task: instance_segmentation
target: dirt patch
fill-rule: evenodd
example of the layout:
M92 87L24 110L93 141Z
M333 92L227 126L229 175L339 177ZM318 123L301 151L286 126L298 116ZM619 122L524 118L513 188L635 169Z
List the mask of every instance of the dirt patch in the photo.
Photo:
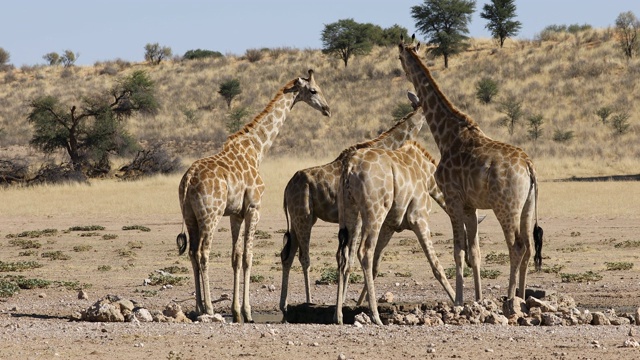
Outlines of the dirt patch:
M182 228L178 207L174 214L135 214L69 215L62 206L60 212L45 216L5 216L0 219L0 262L35 261L43 266L19 272L2 272L0 278L8 275L52 281L76 283L86 291L87 299L78 299L78 289L52 285L46 287L21 290L13 296L0 299L0 342L3 348L0 358L52 358L128 359L147 357L161 359L240 358L281 359L338 359L341 353L346 359L385 358L488 358L519 359L606 358L635 359L640 356L640 349L623 346L630 339L640 340L640 327L633 325L520 326L480 325L408 325L366 326L279 323L280 267L279 253L285 220L278 210L265 210L258 228L273 236L255 242L253 272L258 282L251 283L251 304L259 324L165 323L99 323L70 320L73 314L87 308L109 294L129 299L136 305L161 312L168 304L180 304L185 313L194 310L193 285L190 262L186 256L177 257L175 238ZM577 309L593 312L612 309L618 314L634 311L640 304L639 239L640 213L622 216L596 217L567 215L540 218L546 237L542 272L531 272L528 280L531 287L573 297ZM395 235L384 255L376 285L378 296L392 291L398 304L447 303L447 296L434 278L413 234L405 232ZM508 265L498 261L507 250L499 225L491 213L480 227L483 267L498 277L483 280L483 296L497 300L505 294L508 281ZM231 242L226 217L221 223L212 248L210 272L213 298L232 293ZM318 281L324 268L335 267L337 225L320 222L314 227L311 246L312 282ZM441 211L435 211L431 218L434 246L445 269L453 266L451 235L447 216ZM26 250L11 244L7 235L42 229L57 229L56 235L33 238L41 247ZM172 285L145 285L145 280L158 270L185 268L189 271L177 275L188 278L184 283ZM313 283L311 300L329 314L335 302L336 286ZM291 273L289 304L304 303L303 277L297 262ZM360 293L362 283L349 286L347 305L353 306ZM230 319L230 300L214 303L215 311ZM473 290L471 278L466 278L465 302L472 304ZM72 226L103 225L103 230L69 231ZM581 280L589 271L600 276ZM43 257L43 253L65 255L58 257ZM141 225L133 230L123 230L124 226ZM175 185L168 192L175 198ZM151 231L135 230L144 227Z

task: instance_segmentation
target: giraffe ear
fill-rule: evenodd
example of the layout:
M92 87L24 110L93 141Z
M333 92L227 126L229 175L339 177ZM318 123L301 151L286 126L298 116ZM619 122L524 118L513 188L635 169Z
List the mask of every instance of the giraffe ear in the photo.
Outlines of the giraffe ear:
M297 92L299 88L303 86L305 80L302 78L298 77L294 82L293 86L289 87L284 89L284 93L286 93Z
M416 53L420 51L420 47L421 43L419 42L418 42L415 48L416 52Z
M309 69L308 72L309 77L308 80L310 82L314 82L314 71L311 69Z

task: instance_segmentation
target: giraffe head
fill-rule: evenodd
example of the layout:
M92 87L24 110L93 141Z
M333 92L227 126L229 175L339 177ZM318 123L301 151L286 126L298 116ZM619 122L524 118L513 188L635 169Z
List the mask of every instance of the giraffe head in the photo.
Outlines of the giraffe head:
M285 90L285 92L297 92L293 105L299 101L303 101L319 111L321 111L323 115L330 117L331 115L330 108L321 90L316 83L314 77L314 73L312 69L308 70L309 76L307 79L301 77L294 81L293 86Z
M399 58L401 62L402 67L405 73L408 76L410 72L409 72L407 67L409 63L414 63L410 60L419 60L418 53L420 50L420 43L415 41L415 34L413 34L411 43L405 44L404 39L401 35L399 46L399 54L400 52Z

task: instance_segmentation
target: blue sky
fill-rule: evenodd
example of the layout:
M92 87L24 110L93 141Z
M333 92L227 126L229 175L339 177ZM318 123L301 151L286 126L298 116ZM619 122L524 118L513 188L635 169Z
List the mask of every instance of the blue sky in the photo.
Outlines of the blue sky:
M175 55L181 55L188 50L198 48L242 55L247 49L269 47L322 48L320 36L325 24L352 17L356 22L377 24L384 28L398 24L408 29L410 34L416 30L410 11L412 6L423 4L421 0L323 0L319 1L251 0L219 1L187 0L4 0L0 17L0 46L10 53L10 63L16 66L44 64L43 55L50 52L62 53L68 49L80 54L76 65L91 65L98 61L121 59L129 61L142 61L144 57L144 46L151 42L170 47ZM552 24L589 24L595 27L614 26L615 19L621 12L632 11L640 18L640 0L516 0L518 19L524 25L518 38L532 39L546 26ZM470 25L470 36L475 37L490 37L489 32L484 28L486 21L478 16L484 4L490 0L476 0L476 12Z

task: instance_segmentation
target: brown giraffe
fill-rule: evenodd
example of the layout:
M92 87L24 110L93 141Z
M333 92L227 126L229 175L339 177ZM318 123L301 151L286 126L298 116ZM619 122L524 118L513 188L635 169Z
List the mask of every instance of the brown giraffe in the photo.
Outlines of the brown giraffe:
M542 230L538 225L538 187L534 165L525 152L520 148L491 139L485 135L474 120L454 107L440 89L426 66L418 55L419 45L405 44L401 41L399 47L401 66L417 91L427 122L442 156L435 174L437 183L444 195L453 230L454 242L454 257L456 265L456 305L463 304L463 262L467 251L467 259L473 270L476 300L481 300L479 240L477 234L477 209L492 209L502 227L509 252L510 268L508 295L510 305L516 294L516 278L519 274L518 296L523 297L526 287L527 268L531 254L532 236L535 241L535 268L541 267Z
M407 96L412 100L413 111L409 113L395 124L392 128L381 134L375 139L357 144L343 151L335 160L330 163L297 171L289 181L284 192L284 209L288 227L283 239L285 244L281 253L282 267L282 282L280 304L280 308L286 318L289 273L296 254L299 248L299 258L303 271L305 284L306 302L311 303L309 276L310 259L309 249L311 230L318 219L331 223L338 223L338 215L337 194L343 158L355 149L372 147L376 148L395 149L403 145L406 140L414 139L424 123L424 116L413 116L418 112L419 106L415 94L408 92ZM431 195L444 208L443 197L436 187ZM291 220L289 227L289 216Z
M187 226L188 238L183 231L177 238L180 255L189 247L189 254L193 268L196 291L196 310L200 313L213 314L208 273L209 254L214 232L222 216L229 216L232 238L232 263L234 278L232 307L233 321L241 322L239 294L241 267L244 272L244 284L242 314L244 322L252 322L249 293L253 238L259 218L260 203L265 186L259 172L259 166L265 154L272 144L292 107L299 101L305 102L326 116L331 116L329 107L320 89L315 82L313 71L309 69L309 77L294 79L281 88L263 111L251 122L227 139L220 152L212 156L195 161L187 171L180 182L179 191L180 203L184 220L183 227ZM238 241L243 220L245 224L243 241Z
M436 169L435 161L428 152L413 141L409 141L396 150L370 148L354 150L350 157L344 159L339 189L339 248L336 256L338 264L338 287L335 319L337 323L342 324L342 307L353 249L358 240L357 227L361 226L361 239L357 255L364 273L365 286L373 322L382 326L378 311L374 283L382 252L389 242L394 232L411 229L416 235L435 275L453 302L455 295L446 277L432 246L428 221L431 204L430 194L437 188L433 175Z

